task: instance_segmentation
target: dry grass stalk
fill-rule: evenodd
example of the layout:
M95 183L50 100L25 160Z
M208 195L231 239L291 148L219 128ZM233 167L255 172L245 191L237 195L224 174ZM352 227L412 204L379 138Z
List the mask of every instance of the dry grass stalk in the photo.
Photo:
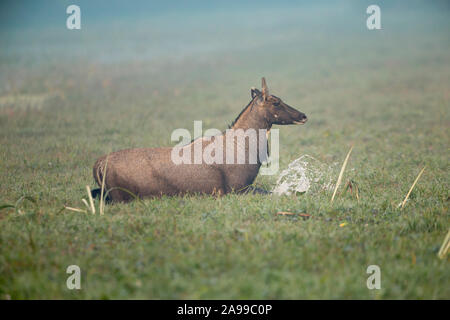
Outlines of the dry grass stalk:
M352 146L349 151L347 155L341 168L335 188L331 199L331 203L333 202L337 191L341 182L343 174L345 170L348 160L353 148L353 146Z
M87 190L90 203L89 205L85 198L83 198L81 199L85 206L86 206L87 210L85 210L77 208L72 207L64 206L64 210L65 209L77 212L86 213L89 211L93 214L95 214L95 208L93 200L91 193L90 187L88 186L86 186L86 190Z
M84 213L88 213L87 212L86 210L81 210L83 209L76 208L65 206L63 207L66 209L72 211Z
M449 230L440 249L438 253L438 257L441 259L443 259L447 254L450 248L450 228Z
M104 198L103 200L105 185L105 179L107 171L108 160L108 156L107 155L106 160L103 174L102 181L100 199L100 206L99 211L100 215L103 215L104 213Z
M87 184L86 186L86 188L88 195L89 201L92 214L95 214L95 208L91 192L90 188Z
M413 189L421 176L424 171L426 167L425 165L418 175L412 185L409 191L406 196L401 205L401 209L403 209Z
M297 216L301 217L306 220L307 219L313 217L309 214L303 213L296 213L285 211L280 211L276 213L276 215L285 216Z
M295 215L295 213L284 211L279 211L281 212L277 212L277 215Z
M82 201L85 205L88 211L91 211L91 209L87 201L83 198L81 199Z

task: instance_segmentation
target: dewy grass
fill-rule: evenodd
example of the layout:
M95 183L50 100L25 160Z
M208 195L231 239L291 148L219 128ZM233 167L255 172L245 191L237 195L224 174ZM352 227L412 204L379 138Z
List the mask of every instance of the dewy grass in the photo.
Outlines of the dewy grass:
M101 60L97 35L101 32L105 43L113 42L124 48L133 48L148 31L142 23L154 23L154 19L132 21L112 35L93 25L82 45L67 35L67 29L58 27L50 30L62 41L54 44L68 50L45 50L47 34L37 28L27 36L19 33L20 43L11 42L8 51L0 50L0 95L35 93L62 90L66 100L47 99L40 110L0 108L0 299L399 299L450 299L449 254L439 260L448 245L441 246L449 230L448 198L450 187L448 148L450 50L448 13L440 22L429 9L397 22L391 18L388 38L377 31L335 32L332 37L309 28L308 10L279 10L280 16L292 18L275 28L265 28L264 40L256 34L237 51L196 51L180 60L172 59L184 50L173 51L172 38L180 39L189 28L168 30L173 18L152 29L154 36L164 40L172 51L158 57L161 41L148 41L145 53L152 55L135 61L136 53L113 49L111 60ZM193 120L204 120L204 130L211 128L225 129L250 96L250 85L259 85L261 66L265 66L273 93L305 112L310 120L303 126L287 127L280 131L280 168L286 168L301 155L314 155L328 175L305 193L279 196L247 195L163 197L124 204L107 205L104 215L99 219L99 200L94 199L96 216L79 199L83 198L90 204L85 186L95 187L91 170L96 159L114 149L167 146L174 128L192 129ZM74 263L81 268L81 290L68 290L66 268ZM379 265L381 272L381 290L367 289L367 265ZM330 201L349 140L354 146L332 206ZM229 25L220 44L243 38L242 25ZM428 165L414 188L401 215L394 205L401 203L423 165ZM348 179L357 182L360 198L339 195ZM277 182L277 176L258 176L254 186L270 190ZM197 30L198 44L217 43L210 30ZM59 214L63 205L86 210L86 214L65 209L64 214ZM38 207L24 198L14 206L25 193L38 201ZM267 39L277 39L277 46L263 45ZM21 52L21 59L10 59L13 52ZM102 80L110 78L110 85L103 87ZM105 179L104 198L110 187ZM429 21L418 28L417 21ZM298 213L284 216L276 212ZM109 157L108 172L113 168ZM67 52L72 54L67 66ZM330 181L330 188L320 189ZM304 219L299 213L312 215Z
M14 205L8 204L1 204L0 206L0 210L3 209L9 209L7 208L15 209L16 213L21 214L20 205L21 204L26 200L32 203L35 209L37 209L37 202L34 198L30 196L25 195L23 196L22 196L16 201Z

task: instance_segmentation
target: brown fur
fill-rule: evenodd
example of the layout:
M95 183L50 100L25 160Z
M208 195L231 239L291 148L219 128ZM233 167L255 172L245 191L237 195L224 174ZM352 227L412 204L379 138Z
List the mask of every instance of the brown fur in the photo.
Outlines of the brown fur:
M181 164L177 165L171 161L172 148L149 148L129 149L113 152L98 159L93 168L93 174L97 184L101 186L106 162L105 190L118 187L125 189L142 198L166 195L171 196L196 193L205 194L225 194L233 191L238 192L246 191L256 178L261 164L260 158L255 165L248 162L250 155L249 142L246 138L244 148L237 148L238 139L233 139L235 160L238 152L245 150L245 164L224 164L204 164ZM304 114L285 104L279 98L269 95L267 87L263 78L262 92L256 89L252 89L252 100L232 124L232 129L245 129L254 128L258 133L258 129L265 129L270 130L273 124L284 124L303 123L307 120ZM222 139L224 148L223 157L226 158L226 154L232 152L226 146L227 135L223 134L210 138L199 138L184 147L191 149L191 157L193 161L195 144L202 144L203 150L216 139ZM109 193L111 201L128 201L134 199L130 194L116 188Z

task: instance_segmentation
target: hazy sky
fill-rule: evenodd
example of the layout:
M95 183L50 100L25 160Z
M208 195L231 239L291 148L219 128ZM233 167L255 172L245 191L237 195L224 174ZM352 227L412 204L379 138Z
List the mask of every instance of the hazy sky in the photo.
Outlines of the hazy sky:
M138 0L129 1L121 0L35 0L1 0L0 5L0 24L2 28L21 27L36 27L64 23L66 17L65 8L72 3L81 7L85 23L92 23L99 20L125 18L123 17L144 18L167 14L186 14L215 12L219 11L232 13L246 14L249 19L259 19L252 13L265 8L276 8L293 7L307 10L314 7L323 7L328 11L337 11L345 7L348 11L354 10L363 11L369 4L378 4L385 10L395 10L399 13L411 10L417 11L430 10L446 11L448 15L450 8L450 2L446 0L423 1L413 0L397 0L383 1L377 0L331 1L323 0L289 1L285 0L280 1L260 0L256 1L226 0L221 1L203 0L176 0L172 1ZM323 18L318 15L314 17L319 21Z

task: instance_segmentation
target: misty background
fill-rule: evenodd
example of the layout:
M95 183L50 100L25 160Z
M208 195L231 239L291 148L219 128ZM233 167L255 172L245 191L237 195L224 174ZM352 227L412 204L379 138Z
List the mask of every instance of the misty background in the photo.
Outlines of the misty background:
M427 84L431 91L442 90L433 83L442 85L448 82L450 9L449 1L238 1L45 1L3 1L0 6L0 98L0 106L20 95L55 95L64 96L54 111L66 108L108 108L106 112L129 113L132 104L145 107L155 115L169 116L174 126L190 128L194 119L203 119L207 125L223 129L248 102L250 86L260 87L260 77L265 76L272 91L290 104L311 106L304 111L310 116L310 126L319 125L321 116L326 109L329 117L336 119L354 118L356 129L364 129L365 108L399 108L398 100L374 102L369 96L372 91L387 100L393 88L400 87L396 92L409 99ZM124 121L136 121L146 131L159 135L161 145L169 142L168 126L157 121L152 127L142 121L142 109L136 109L137 115L128 114ZM66 26L66 9L72 3L81 8L81 30L68 30ZM367 6L377 3L381 10L381 30L367 30ZM348 110L349 103L359 106L360 111ZM328 126L338 125L338 120Z
M192 57L200 59L210 54L225 55L237 52L253 52L255 61L260 59L259 53L263 50L274 50L300 58L306 52L313 52L319 58L326 58L335 43L349 41L348 46L342 54L364 38L369 42L395 36L397 45L408 45L424 32L446 33L443 41L449 41L448 34L450 6L448 1L248 1L116 1L58 1L44 0L40 1L3 1L0 5L0 54L3 63L29 57L30 63L44 59L48 55L56 55L62 60L81 58L94 61L146 60L163 57L173 59ZM366 8L371 4L378 4L381 8L382 32L369 32L366 27ZM66 9L71 3L81 7L81 30L67 30L66 25ZM386 54L380 44L372 48ZM258 61L265 64L277 61Z

